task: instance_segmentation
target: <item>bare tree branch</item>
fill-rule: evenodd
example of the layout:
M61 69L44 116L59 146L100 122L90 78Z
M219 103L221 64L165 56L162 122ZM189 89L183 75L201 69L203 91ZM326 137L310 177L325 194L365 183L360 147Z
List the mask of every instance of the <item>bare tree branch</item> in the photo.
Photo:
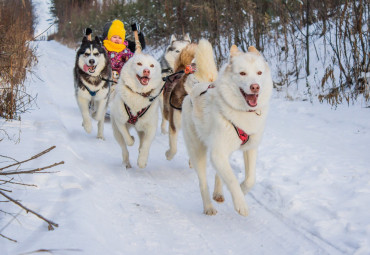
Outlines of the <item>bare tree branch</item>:
M0 175L11 175L26 174L41 173L40 171L54 167L61 164L64 164L64 161L62 161L58 163L55 163L51 165L41 168L34 169L30 170L22 171L14 171L4 172L0 172ZM41 172L44 173L52 173L50 172Z
M17 242L17 241L6 236L0 233L0 236L13 242Z
M33 214L39 218L43 220L47 223L48 223L48 230L54 230L54 227L58 227L58 224L51 221L45 218L41 215L26 207L19 202L8 196L4 193L1 191L0 190L0 195L4 196L6 198L10 201L17 205L23 209L28 213L29 212Z
M7 168L17 165L19 165L32 160L37 158L47 153L55 148L57 146L53 146L49 148L38 154L37 154L26 160L12 164L2 168L0 168L0 172L1 171Z
M54 252L61 251L78 252L82 252L82 250L78 249L40 249L38 250L37 250L30 252L19 254L21 255L25 255L37 253L48 253L53 254Z
M14 182L13 181L14 178L13 178L9 180L1 180L0 178L0 182L4 182L0 184L0 185L9 184L7 183L12 184L20 185L24 186L37 187L37 185L33 184L28 184L24 183Z

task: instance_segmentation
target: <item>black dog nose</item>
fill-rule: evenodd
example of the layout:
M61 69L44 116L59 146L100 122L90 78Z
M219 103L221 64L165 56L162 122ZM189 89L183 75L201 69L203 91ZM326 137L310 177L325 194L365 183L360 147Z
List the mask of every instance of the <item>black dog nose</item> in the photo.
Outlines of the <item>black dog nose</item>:
M94 59L90 59L89 62L89 64L93 65L95 62L95 60Z

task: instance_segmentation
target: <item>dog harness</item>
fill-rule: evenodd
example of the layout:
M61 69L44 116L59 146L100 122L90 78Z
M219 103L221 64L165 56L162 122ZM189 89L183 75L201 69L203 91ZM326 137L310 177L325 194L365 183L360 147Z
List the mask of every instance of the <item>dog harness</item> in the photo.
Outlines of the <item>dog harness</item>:
M84 86L92 97L96 96L97 93L100 89L96 91L91 91L87 86L83 84Z
M163 89L164 94L165 93L170 90L171 90L170 94L169 103L172 108L182 111L182 107L178 107L172 104L172 94L173 96L172 90L177 83L175 83L185 75L192 74L196 71L196 66L193 64L190 65L187 65L184 70L181 70L177 72L162 78L163 81L165 81L165 83L162 89Z
M111 80L104 78L100 75L98 76L101 80L116 84L117 82L118 81Z
M150 107L152 105L150 104L146 107L142 109L138 112L136 116L134 116L131 112L129 107L124 103L125 109L129 117L128 121L127 122L131 124L135 125L138 120L138 118L139 118L145 114Z
M234 127L240 140L242 141L241 145L244 145L249 139L249 135L241 129L236 126L232 123L232 124Z
M243 130L238 127L231 122L239 138L242 142L241 141L241 145L243 145L247 143L249 139L249 135ZM200 92L200 96L204 94L211 88L215 88L214 84L210 84L206 90L201 93ZM251 110L250 110L250 112L255 112ZM257 112L256 114L258 115Z
M168 89L170 89L172 84L177 80L181 78L184 73L184 71L180 71L178 72L177 72L162 78L163 81L165 82L164 87L164 93L166 93Z

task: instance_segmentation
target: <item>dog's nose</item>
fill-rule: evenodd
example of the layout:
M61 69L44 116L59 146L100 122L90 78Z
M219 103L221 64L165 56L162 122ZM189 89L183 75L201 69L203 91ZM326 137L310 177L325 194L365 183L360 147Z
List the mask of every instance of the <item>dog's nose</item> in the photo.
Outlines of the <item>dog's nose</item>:
M144 69L143 72L143 76L149 76L150 74L150 70L148 69Z
M89 62L89 64L93 65L95 62L95 60L94 59L90 59Z
M260 88L259 84L252 84L250 87L250 88L253 94L254 93L258 93Z

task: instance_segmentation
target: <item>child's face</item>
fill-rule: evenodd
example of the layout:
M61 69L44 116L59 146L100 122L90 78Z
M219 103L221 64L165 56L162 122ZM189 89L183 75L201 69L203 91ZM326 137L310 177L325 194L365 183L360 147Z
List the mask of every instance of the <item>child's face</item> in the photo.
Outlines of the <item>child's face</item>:
M117 35L113 35L115 36L112 36L110 40L114 43L119 44L123 44L123 41L121 37Z

